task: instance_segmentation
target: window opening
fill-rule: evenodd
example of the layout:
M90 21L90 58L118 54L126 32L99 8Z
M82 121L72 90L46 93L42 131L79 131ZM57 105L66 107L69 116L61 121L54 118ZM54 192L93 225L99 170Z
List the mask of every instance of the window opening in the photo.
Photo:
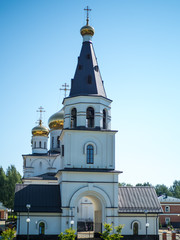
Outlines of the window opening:
M88 84L92 84L92 76L90 75L88 75Z
M90 143L87 147L87 164L93 164L94 162L94 149L93 145L90 145Z
M57 147L60 148L60 140L58 135L57 140Z
M82 65L79 64L78 67L79 70L82 70Z
M94 67L94 68L97 73L99 69L97 65Z
M47 143L45 141L44 143L44 149L48 148L47 147Z
M138 223L136 221L133 225L133 235L138 235Z
M34 147L35 149L36 147L36 142L35 140Z
M39 143L39 148L41 148L41 140Z
M103 113L103 129L106 129L107 128L106 124L107 126L106 121L106 110L104 108Z
M40 222L39 225L39 233L40 235L44 235L45 233L45 223L44 222Z
M165 207L165 212L170 212L170 207L168 206Z
M54 148L54 137L52 137L52 148Z
M71 128L75 128L77 125L77 112L76 108L73 108L71 111Z
M87 110L86 115L86 123L87 127L92 128L94 127L94 109L91 107L90 106Z
M90 59L90 54L87 54L87 59Z
M64 156L64 145L62 145L62 156Z

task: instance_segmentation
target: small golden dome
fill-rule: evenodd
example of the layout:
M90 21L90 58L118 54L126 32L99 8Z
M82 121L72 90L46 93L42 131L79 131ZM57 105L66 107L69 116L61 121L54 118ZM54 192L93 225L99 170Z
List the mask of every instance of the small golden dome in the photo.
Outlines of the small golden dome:
M48 137L49 131L49 129L42 125L42 120L39 120L39 125L33 128L32 131L32 135L35 136L44 136Z
M90 35L93 36L95 32L94 28L88 25L83 26L80 30L80 32L82 36L86 35Z
M64 111L62 108L61 110L57 112L50 117L48 121L49 128L52 130L53 129L62 129L64 124Z

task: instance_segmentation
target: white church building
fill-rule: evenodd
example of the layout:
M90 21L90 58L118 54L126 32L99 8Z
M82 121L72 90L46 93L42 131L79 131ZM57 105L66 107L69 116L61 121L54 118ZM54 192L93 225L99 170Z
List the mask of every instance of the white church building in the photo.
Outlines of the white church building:
M118 187L118 175L123 172L115 170L115 135L117 131L111 129L111 100L107 97L92 43L92 37L94 34L94 28L89 25L89 20L87 16L87 24L81 28L81 33L83 42L74 77L71 82L71 87L69 96L64 98L63 103L63 108L49 118L48 124L49 128L43 126L41 117L38 125L32 129L32 153L23 155L23 184L16 184L14 209L17 214L17 239L27 239L27 234L30 240L47 239L57 239L57 236L66 229L71 227L77 231L82 231L85 225L85 231L93 231L96 238L103 229L103 223L109 223L116 227L120 224L125 224L122 233L125 239L144 239L148 234L148 239L158 239L158 226L159 228L158 216L162 211L154 188L150 187ZM50 149L48 149L48 141L50 141Z

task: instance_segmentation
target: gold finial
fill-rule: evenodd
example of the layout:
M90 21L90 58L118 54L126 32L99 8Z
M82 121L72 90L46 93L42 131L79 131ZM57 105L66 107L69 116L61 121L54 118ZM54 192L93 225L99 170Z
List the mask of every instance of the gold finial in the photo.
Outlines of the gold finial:
M91 9L87 6L88 7L83 10L87 11L86 25L89 25L89 11L93 10Z
M42 113L45 112L44 108L41 106L40 106L37 111L38 112L40 113L40 116L38 121L39 125L42 125Z
M64 84L61 86L65 88L60 88L61 91L62 89L65 93L65 98L66 96L66 92L70 90L68 87L69 87L69 85L65 83L66 84Z

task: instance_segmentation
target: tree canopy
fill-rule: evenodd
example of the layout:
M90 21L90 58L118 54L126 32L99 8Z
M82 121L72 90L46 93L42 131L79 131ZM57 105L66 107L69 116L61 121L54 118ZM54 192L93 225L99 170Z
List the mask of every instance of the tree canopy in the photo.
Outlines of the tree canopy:
M12 166L9 166L6 172L6 174L4 171L2 167L0 167L0 202L2 202L4 206L10 209L13 209L14 205L14 201L15 187L16 183L21 183L21 176L19 172L16 169L14 165L10 165Z

